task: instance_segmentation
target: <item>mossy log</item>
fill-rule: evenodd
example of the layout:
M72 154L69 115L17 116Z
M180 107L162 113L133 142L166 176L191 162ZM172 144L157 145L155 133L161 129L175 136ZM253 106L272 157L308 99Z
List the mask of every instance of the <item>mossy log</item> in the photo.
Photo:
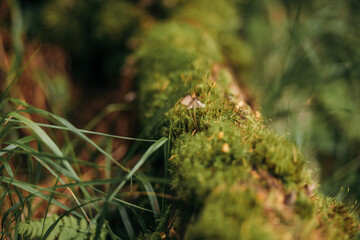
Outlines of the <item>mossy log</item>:
M305 159L295 144L265 127L260 113L254 113L238 93L238 89L233 87L236 79L230 70L229 65L247 66L251 56L238 36L238 27L240 23L235 5L237 1L227 0L210 1L204 0L179 1L177 6L171 10L171 18L165 22L158 22L141 37L141 46L135 53L141 111L148 134L169 136L171 141L170 174L172 191L178 196L179 201L171 207L176 210L174 215L171 210L161 221L156 231L141 237L155 239L334 239L353 239L359 228L357 220L349 208L338 202L317 192ZM192 102L182 101L186 95Z

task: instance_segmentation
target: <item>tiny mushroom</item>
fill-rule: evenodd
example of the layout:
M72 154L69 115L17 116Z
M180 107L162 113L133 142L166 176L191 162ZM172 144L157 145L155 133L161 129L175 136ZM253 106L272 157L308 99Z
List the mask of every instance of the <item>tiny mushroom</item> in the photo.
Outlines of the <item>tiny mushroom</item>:
M198 108L204 108L205 106L205 104L204 104L196 97L193 98L191 95L187 95L181 100L181 104L185 105L186 107L187 105L187 109Z
M228 153L230 151L230 147L228 143L224 143L222 146L221 152L222 151L224 153Z
M224 135L224 132L222 131L218 133L218 137L219 139L223 139Z

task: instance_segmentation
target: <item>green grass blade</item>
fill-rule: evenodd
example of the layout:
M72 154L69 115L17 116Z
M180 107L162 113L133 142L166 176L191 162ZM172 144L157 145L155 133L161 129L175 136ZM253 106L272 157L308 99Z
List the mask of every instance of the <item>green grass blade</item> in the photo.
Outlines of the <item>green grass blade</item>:
M35 108L20 100L16 99L9 99L16 103L24 106L28 108L27 110L23 110L20 112L36 113L41 115L44 117L50 117L58 122L67 128L76 135L87 142L95 148L101 153L108 158L118 166L125 171L128 172L130 171L125 167L119 163L109 154L96 144L68 121L65 119L49 112L45 111L41 109ZM43 129L42 129L32 121L28 119L16 112L12 112L8 114L11 118L11 116L18 119L18 120L22 121L31 128L54 153L60 156L64 155L57 146L47 135ZM68 162L64 162L65 165L69 170L74 171L71 166ZM48 143L45 141L47 140L51 141Z
M128 206L129 207L137 208L138 209L143 211L150 212L152 213L153 211L149 209L141 207L131 203L125 201L118 198L114 198L114 202L115 201ZM115 204L113 201L112 204Z
M50 201L50 197L47 195L40 192L34 188L32 187L27 183L11 178L6 177L2 177L0 180L0 182L2 182L16 186L26 191L43 199L50 202L59 207L67 211L68 211L71 209L65 205L61 203L56 200L52 200ZM83 215L79 214L78 212L74 212L73 214L79 217L84 218Z
M130 172L126 174L125 179L121 182L110 196L109 198L109 202L111 202L115 197L124 185L125 185L126 181L130 179L146 161L155 151L165 144L168 139L164 137L163 137L149 147L148 149L136 164L130 171Z
M87 181L83 181L74 183L70 183L56 186L56 189L61 188L70 187L74 187L87 186L102 185L112 183L116 183L121 181L124 178L110 178L108 179L99 179Z
M60 157L64 157L63 153L50 137L46 134L46 132L35 123L31 120L23 116L17 112L12 112L8 114L8 115L21 121L29 127L40 139L44 144L48 146L51 151L55 154ZM81 181L80 179L70 164L67 160L64 160L63 163L64 165L71 174L73 178L77 179L77 181ZM36 109L36 110L44 115L50 115L59 120L59 119L64 121L68 123L72 126L71 124L64 119L61 118L55 115L51 114L46 111L40 109ZM85 188L81 189L88 198L92 197L90 195ZM77 197L74 194L74 198L77 203L78 203Z
M49 153L38 151L33 149L33 148L26 145L23 145L17 149L13 150L10 150L0 149L0 157L6 153L30 155L37 157L50 159L55 160L67 161L71 163L75 163L83 165L83 166L87 166L92 167L97 169L101 169L106 167L105 165L101 165L96 163L92 163L87 161L79 160L72 157L60 157L56 155ZM2 143L7 144L9 144L17 146L20 146L20 143L17 141L5 141Z
M168 167L168 160L170 156L171 142L171 128L170 126L169 136L169 140L167 145L165 145L164 152L164 179L167 180L167 174L169 170ZM166 188L167 184L165 183L164 182L162 192L163 194L161 208L161 215L163 216L165 213L166 198L164 197L166 193Z
M124 224L125 228L130 240L132 240L136 239L135 233L133 228L131 224L131 222L125 208L126 207L120 206L118 208L119 213Z
M6 227L5 225L6 220L10 214L9 220L10 219L11 219L12 214L13 216L13 212L18 210L22 203L20 202L18 202L16 203L9 208L4 214L1 221L1 228L3 229L7 229L7 225Z
M140 215L140 214L136 212L137 211L132 208L130 208L133 213L135 216L141 228L142 232L145 232L147 228L146 229L146 225L143 219Z
M31 129L32 129L34 133L38 136L43 143L48 146L51 151L58 156L63 157L63 153L62 152L52 139L48 136L46 132L35 123L31 120L27 118L16 112L12 112L8 115L21 121L25 124ZM78 178L77 174L76 173L73 169L68 161L64 161L65 166L72 174Z
M40 139L45 145L47 145L52 152L59 156L63 156L63 154L62 152L52 139L48 136L46 132L35 123L31 120L25 117L17 112L12 112L8 115L19 120L24 124L26 124Z
M69 122L65 119L55 115L49 113L52 117L68 128L71 131L87 142L94 147L101 153L112 161L118 166L124 170L124 171L128 172L128 169L119 163L108 153L96 144L90 139L75 127Z
M77 181L80 181L79 177L68 170L59 165L55 162L46 157L40 156L37 155L37 151L34 151L33 148L30 147L20 143L14 142L11 144L16 145L20 148L25 150L25 152L30 154L34 156L34 158L56 178L58 178L58 176L53 170L53 169L48 166L48 164L50 165L56 170L68 177ZM61 183L65 184L64 182Z
M43 236L43 235L45 228L45 224L47 216L48 211L50 206L50 203L53 198L54 194L54 192L52 192L51 192L47 207L45 213L43 222L41 231L41 235L39 236ZM55 192L55 189L60 178L57 178L57 179L53 187L53 189Z
M1 222L2 230L7 229L8 225L10 225L13 221L17 222L23 212L23 209L21 212L19 209L24 206L25 203L28 202L29 199L33 197L33 194L31 194L28 196L23 200L21 199L5 212ZM7 226L4 225L5 221L8 216L9 216L9 220L10 220ZM14 216L15 216L14 220L12 220L10 219ZM10 214L11 212L11 216Z
M150 203L152 210L154 214L155 219L159 219L161 211L159 205L155 192L150 182L144 177L143 178L143 174L139 173L138 175L137 173L137 179L139 179L143 185L147 193Z
M1 156L13 150L14 148L15 150L17 146L12 144L10 145L9 145L3 149L1 150L0 151L0 156Z
M149 139L145 139L128 137L121 136L110 134L109 134L98 132L87 130L82 129L78 129L79 132L86 134L97 135L106 137L119 139L126 140L136 141L143 142L156 142L156 140ZM39 126L54 129L62 130L67 131L71 131L70 129L66 127L49 124L39 123L35 123ZM7 120L10 122L21 123L21 121L14 119L7 118L6 120Z
M14 176L14 175L10 166L7 159L6 159L1 156L0 155L0 160L3 164L9 176L9 177L13 178Z
M119 103L114 103L108 105L98 114L83 128L86 129L92 129L107 115L113 112L118 112L126 110L130 110L130 108L129 104Z
M101 231L103 226L105 222L105 217L108 211L108 205L109 207L108 201L105 201L103 205L101 213L99 219L97 220L97 224L95 233L95 237L94 239L96 240L100 238Z
M0 149L0 156L2 156L7 153L10 152L18 147L17 144L14 144L10 143L9 145L2 149ZM37 139L33 136L29 136L19 139L16 140L16 143L20 144L24 144L31 141L35 140ZM7 143L5 140L3 143Z
M97 202L103 200L102 198L98 198L100 199L96 199L86 202L71 209L69 209L61 216L50 226L42 237L41 240L45 240L60 221L62 218L68 215L74 211L75 210L81 208L86 205L92 203ZM78 212L74 212L73 214L77 213Z

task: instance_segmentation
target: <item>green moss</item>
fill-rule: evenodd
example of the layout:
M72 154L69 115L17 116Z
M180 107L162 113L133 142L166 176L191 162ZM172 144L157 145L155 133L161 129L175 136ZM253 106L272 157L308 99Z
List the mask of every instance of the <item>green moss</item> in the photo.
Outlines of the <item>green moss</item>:
M340 236L348 230L349 224L354 223L354 219L345 220L326 204L323 211L328 211L335 214L340 219L326 217L326 221L331 222L336 230L327 229L323 230L318 216L328 216L326 212L319 213L319 202L327 201L325 197L315 201L304 185L309 182L309 173L305 170L306 161L294 143L264 127L261 117L256 117L248 106L237 106L238 100L231 92L230 85L235 80L226 66L225 58L242 65L241 59L236 59L236 54L231 56L233 46L241 52L242 45L237 40L237 29L235 13L230 10L231 1L217 1L211 4L207 1L198 1L181 1L173 11L175 20L159 24L142 37L142 46L135 54L138 68L139 90L139 98L143 122L147 125L149 134L170 136L172 141L170 168L172 188L182 203L177 208L177 212L187 213L175 219L175 227L185 239L291 239L297 237L301 239L314 239L318 236ZM180 103L181 99L188 94L195 96L204 104L206 108L190 109ZM221 40L222 35L229 36L226 45ZM151 237L160 238L158 229ZM215 12L214 20L205 18ZM348 236L354 236L353 231Z
M170 231L169 224L172 220L172 212L170 208L168 208L165 214L159 219L156 221L158 222L156 230L154 232L150 232L141 234L138 238L139 240L142 239L161 240L162 238L162 236L168 236Z
M359 234L359 222L358 217L351 209L340 202L338 202L331 198L325 196L321 194L317 194L313 202L315 206L316 212L316 216L319 220L318 226L320 230L327 234L327 239L354 239L354 235Z
M220 120L221 118L212 119L208 121L199 119L208 123L206 131L199 132L193 136L189 133L179 137L175 144L174 149L172 153L174 157L171 161L173 168L173 187L179 191L179 195L189 199L188 191L193 192L201 199L208 190L213 188L224 181L222 174L227 175L231 174L225 171L229 168L236 168L241 167L246 168L267 169L275 176L279 177L284 183L296 185L304 181L303 168L305 161L303 157L297 151L295 146L289 142L283 137L279 136L264 128L260 122L245 120L240 120L240 116L235 117L235 114L232 120ZM235 171L230 178L235 178L241 174L241 171ZM228 144L230 147L228 151L224 152L224 144ZM210 118L212 115L206 115L205 119ZM217 184L212 184L215 180ZM203 185L205 189L201 189ZM181 191L182 187L184 192Z
M309 198L302 192L301 191L297 198L295 205L295 210L296 212L301 218L305 219L309 219L313 216L314 212L314 208L313 204Z
M200 213L199 218L190 224L186 237L188 239L267 239L271 238L271 234L267 234L267 230L262 223L260 218L257 217L261 215L261 209L255 200L254 191L245 187L244 189L241 185L238 186L233 186L230 191L215 190L213 194L209 198L202 212ZM247 225L251 222L251 226Z
M197 70L204 67L202 62L195 62L201 60L205 62L221 61L222 57L216 42L212 39L210 35L205 32L200 31L196 28L185 23L171 21L167 23L159 24L148 32L145 37L141 47L137 52L136 55L139 60L139 64L138 65L141 70L141 75L147 74L153 76L156 74L164 75L176 72L180 73L185 70ZM146 55L146 59L141 57Z
M239 185L237 186L232 186L229 191L225 190L210 196L206 205L198 218L193 224L190 224L186 237L188 239L277 239L274 235L271 225L262 212L262 206L255 200L255 191L243 185Z
M216 62L221 62L222 58L214 40L208 35L187 24L175 22L168 22L170 23L161 24L151 30L146 36L142 46L136 54L139 72L138 76L141 81L142 87L140 90L140 105L145 121L154 118L161 109L163 115L182 97L194 91L200 94L204 91L204 86L210 74L209 68ZM161 123L154 124L158 127Z

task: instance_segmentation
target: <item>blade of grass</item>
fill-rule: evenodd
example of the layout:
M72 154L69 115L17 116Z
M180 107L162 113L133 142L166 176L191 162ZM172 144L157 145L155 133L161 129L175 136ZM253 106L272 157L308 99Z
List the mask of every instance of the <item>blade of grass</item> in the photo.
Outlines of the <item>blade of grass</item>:
M17 222L23 212L24 211L19 210L21 206L22 207L23 207L25 203L29 201L32 197L33 199L33 194L31 194L28 196L23 200L22 199L20 200L14 205L4 214L1 225L2 225L2 229L7 229L7 226L4 226L5 221L8 215L9 215L9 219L11 219L15 214L15 216L14 220L11 220L8 223L9 226L13 221ZM17 213L20 211L21 211L21 213ZM9 232L10 233L12 230L9 231ZM11 216L10 214L11 212ZM6 234L5 235L6 237Z
M46 209L44 217L41 231L41 235L40 236L42 237L44 232L46 219L47 218L47 214L49 209L51 200L53 199L54 193L55 192L51 192L50 196ZM59 179L58 177L53 187L53 191L55 191L55 189L59 180Z
M74 174L68 170L63 168L63 167L58 164L50 159L46 157L37 155L37 152L35 151L30 147L26 146L26 145L14 142L13 145L17 145L19 147L23 149L29 154L30 154L42 165L53 175L54 175L56 179L58 176L53 170L53 169L48 166L48 164L50 165L56 170L68 177L77 181L81 181L76 174ZM64 184L66 183L61 182Z
M103 197L107 197L110 195L102 191L92 187L90 184L88 185L84 184L87 182L80 182L76 183L61 185L57 185L55 189L74 186L87 186L91 188L95 191L103 195L105 196ZM148 212L152 212L152 210L138 206L134 204L127 202L118 198L114 198L114 201L118 202L121 204L123 204L129 207L131 207L144 211ZM57 194L60 196L65 197L63 196L68 196L67 194L63 194L55 191L51 188L47 188L38 186L31 184L28 183L29 186L34 188L38 187L40 191L47 191L51 193ZM118 179L114 178L115 179L109 179L109 181L105 180L98 180L101 181L113 183L114 182L119 182ZM2 197L1 200L4 200L5 197ZM5 177L1 177L0 180L1 183L1 179ZM94 181L89 181L89 183L90 183ZM96 179L94 182L97 182ZM111 203L114 204L116 203Z
M170 125L169 136L168 138L169 140L167 145L165 145L164 152L164 177L165 181L167 179L168 165L168 160L170 156L170 150L171 144L170 146L171 140L171 133L172 131L171 126L171 122ZM161 215L163 216L165 213L166 198L164 197L162 197L162 204L161 211L162 209ZM166 192L166 183L164 183L163 188L163 194L165 197Z
M136 239L135 233L133 228L131 224L131 222L125 208L123 206L119 206L118 209L120 216L124 224L125 228L126 231L130 240L132 240Z
M105 158L105 178L111 178L111 159L107 158ZM107 152L111 153L113 148L113 143L114 143L112 139L108 139L106 146L107 146ZM105 187L106 192L108 192L110 187L110 186L111 185L107 184L103 187Z
M79 208L81 208L86 205L92 203L97 202L103 200L102 198L98 198L84 203L71 209L69 209L61 216L50 226L42 237L41 240L45 240L49 235L51 232L61 220L64 217L68 215L74 211L75 210ZM78 212L73 212L76 213Z
M98 114L83 128L87 130L92 129L104 118L104 117L110 113L115 112L117 112L125 110L130 110L129 104L117 103L108 105Z
M156 140L149 139L145 139L128 137L121 136L109 134L98 132L87 130L82 129L78 129L79 132L86 134L97 135L112 138L127 140L143 142L156 142ZM67 131L71 131L70 129L66 127L49 124L39 123L35 123L39 126L53 129L57 129ZM11 122L21 123L21 121L14 119L7 118L8 121Z
M0 193L0 206L4 206L3 204L6 198L6 194L7 195L9 194L10 196L10 192L8 188L9 187L6 187L2 185L0 185L0 188L1 186L4 190L3 189ZM0 180L4 177L0 176Z
M46 134L47 133L31 120L27 118L16 112L12 112L8 115L21 121L29 127L40 139L44 144L48 146L51 151L55 154L60 157L64 157L62 152L52 139ZM72 175L78 179L79 179L76 173L71 166L69 162L65 160L64 163L65 167L70 171Z
M24 182L11 178L6 177L2 177L0 180L0 182L3 182L12 185L16 186L24 190L41 198L47 201L49 201L50 200L49 196L40 192L34 188L29 185L28 183ZM56 200L52 200L50 202L63 209L67 211L68 211L71 209L65 205L61 203ZM75 215L81 218L84 218L83 215L79 214L78 212L74 212L74 216Z
M146 225L142 217L132 208L130 208L133 213L135 216L141 228L142 232L145 232L147 228L146 229Z
M11 221L10 223L9 221L7 226L5 226L6 219L8 218L9 215L10 220L13 214L14 216L13 212L19 210L17 209L21 206L21 202L20 201L16 203L9 208L4 214L1 221L1 228L4 229L2 230L7 229L8 225L10 225Z
M6 159L1 156L0 155L0 160L3 164L9 176L9 177L13 178L14 176L14 175L10 166L8 162L8 159ZM9 156L11 156L10 154Z
M22 208L24 208L23 201L24 203L22 193L20 192L16 186L14 186L14 189L18 197L19 202L22 203ZM17 217L19 217L18 215Z
M6 153L15 154L22 154L27 155L27 154L32 156L45 158L49 159L60 160L65 160L75 164L77 163L83 165L83 166L87 166L99 169L104 168L106 168L106 165L102 165L95 163L87 162L89 161L76 160L72 157L60 157L56 155L34 150L32 147L28 147L27 145L21 145L16 141L6 141L2 142L5 144L9 144L17 146L19 146L19 149L12 150L8 151L3 149L0 150L0 156Z
M108 222L107 221L105 222L106 228L107 230L109 235L112 240L121 240L121 238L120 238L114 234Z
M107 179L100 179L88 181L85 181L73 183L64 184L56 186L56 189L68 187L74 187L85 186L102 185L111 183L115 183L119 182L124 178L111 178Z
M168 139L164 137L163 137L149 147L142 157L139 160L133 168L126 174L125 178L117 187L110 196L109 198L109 202L111 202L115 197L124 185L125 185L126 181L130 179L146 161L152 154L164 144L165 144Z
M13 144L9 144L9 145L2 149L0 149L0 156L1 156L17 148L17 145ZM16 143L20 143L22 144L32 141L37 139L33 136L29 136L19 139L16 140ZM6 141L5 141L2 143L6 143Z
M8 115L21 121L25 124L39 137L42 142L46 145L57 155L61 157L65 157L64 156L62 152L59 148L53 141L46 133L44 130L37 125L31 120L23 116L17 112L12 112ZM71 166L69 162L65 159L63 162L64 165L78 181L81 181L74 170ZM46 111L40 109L36 109L40 112L44 114L46 113L58 119L61 119L68 123L66 120L59 117L55 115L51 114ZM88 192L85 188L81 188L87 198L91 198L90 194ZM79 203L78 199L77 198L73 192L69 189L70 192L74 198L77 203ZM82 209L86 218L87 218L85 211ZM93 144L97 146L95 143Z
M147 193L147 195L149 199L152 210L154 214L155 219L159 219L161 211L160 212L158 201L154 190L151 184L147 179L143 177L143 174L139 173L136 176L141 182L143 185Z
M69 130L94 147L101 153L108 158L119 167L125 171L129 173L129 170L121 164L116 161L113 157L96 144L68 121L65 119L56 115L40 109L32 107L25 103L17 99L10 99L14 102L23 105L30 109L18 111L20 112L35 113L41 114L43 117L48 116L55 120L69 129ZM52 151L62 157L62 153L55 143L48 136L43 129L42 129L32 121L28 119L16 112L11 112L8 116L16 118L22 121L31 128ZM64 162L64 164L69 170L74 171L71 166L68 162ZM46 143L46 140L51 141Z
M95 238L93 239L98 240L100 237L101 231L105 222L105 217L108 211L108 201L105 201L103 206L102 209L99 219L97 221L97 225L95 234Z

